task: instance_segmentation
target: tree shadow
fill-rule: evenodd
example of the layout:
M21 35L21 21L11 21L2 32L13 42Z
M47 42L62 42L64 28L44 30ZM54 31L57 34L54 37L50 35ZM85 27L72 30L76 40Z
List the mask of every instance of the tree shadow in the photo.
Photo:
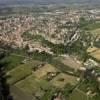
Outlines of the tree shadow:
M0 100L13 100L13 98L10 93L10 88L8 83L7 85L7 77L8 77L5 72L5 65L8 64L3 62L2 64L1 59L5 58L4 57L3 55L2 57L3 53L2 55L0 51Z

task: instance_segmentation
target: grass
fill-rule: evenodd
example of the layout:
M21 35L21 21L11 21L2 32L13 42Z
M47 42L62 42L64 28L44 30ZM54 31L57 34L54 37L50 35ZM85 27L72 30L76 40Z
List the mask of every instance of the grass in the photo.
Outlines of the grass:
M60 74L56 76L52 81L51 79L51 84L52 84L57 87L59 88L63 88L65 85L69 83L69 84L74 85L77 83L76 79L78 78L76 77L62 73L60 73Z
M77 90L74 90L71 95L70 94L69 100L87 100L87 96L83 94Z
M84 28L84 29L89 30L94 30L100 28L100 23L96 23L94 22L90 24L87 24Z
M40 80L34 77L36 76L32 75L26 78L26 79L21 81L16 84L16 88L17 87L23 91L23 92L31 94L36 93L40 88L41 87L46 88L46 87L48 84L48 82L44 80Z
M93 97L89 97L89 100L100 100L100 94L96 95L98 96Z
M99 61L100 61L100 49L95 47L91 48L89 48L88 47L87 52L89 52L91 56L95 58Z
M97 51L98 48L94 47L91 48L90 46L87 50L88 54L89 53Z
M98 23L92 20L88 21L83 18L80 18L80 28L84 30L89 30L87 31L92 30L94 30L100 28L100 23L98 21Z
M50 50L56 54L62 54L66 52L66 46L65 46L62 44L54 44L50 42L43 37L39 35L35 35L37 36L34 36L34 38L37 42L37 40L40 41L41 41L42 45L46 46L52 49Z
M45 76L45 74L46 76L48 72L57 72L58 70L53 66L49 64L46 64L46 65L42 67L36 71L35 70L34 74L37 78L41 78Z
M9 84L13 84L23 79L32 73L32 69L35 65L39 63L38 61L31 61L29 62L25 63L27 64L23 64L17 67L10 71L9 70L7 74L8 78L8 82Z
M100 27L96 29L89 31L93 34L100 34Z
M7 56L3 59L2 60L1 62L3 62L7 63L5 66L6 71L8 71L12 69L21 64L21 62L26 58L22 57L21 57L11 54Z
M52 97L57 90L57 89L51 86L47 89L49 90L43 95L45 96L42 96L41 100L51 100Z
M90 90L95 92L93 93L98 93L96 94L98 95L94 96L89 95L88 97L89 99L87 100L100 100L100 94L98 90L97 89L97 83L93 80L89 79L91 80L85 80L79 87L79 89L85 93L86 93Z
M86 93L90 90L96 92L98 92L97 86L98 88L98 83L94 80L90 78L89 79L84 81L79 87L80 90L85 92Z
M77 70L82 66L82 62L80 61L75 60L73 57L67 56L69 57L61 57L59 58L61 62L65 65L70 67L76 70Z

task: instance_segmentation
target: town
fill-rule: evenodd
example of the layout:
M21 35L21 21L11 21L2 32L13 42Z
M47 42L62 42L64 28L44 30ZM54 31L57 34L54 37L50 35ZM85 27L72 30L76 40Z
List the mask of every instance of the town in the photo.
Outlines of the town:
M35 13L35 14L31 12L27 14L13 14L6 16L4 15L0 16L0 68L1 66L0 73L1 79L7 77L6 82L9 86L9 93L4 93L5 97L0 97L1 98L5 98L0 100L9 100L6 98L13 98L13 100L82 100L100 100L100 9L98 8L85 9L83 8L79 9L75 8L75 9L67 7L61 8L60 7L49 11L44 11Z

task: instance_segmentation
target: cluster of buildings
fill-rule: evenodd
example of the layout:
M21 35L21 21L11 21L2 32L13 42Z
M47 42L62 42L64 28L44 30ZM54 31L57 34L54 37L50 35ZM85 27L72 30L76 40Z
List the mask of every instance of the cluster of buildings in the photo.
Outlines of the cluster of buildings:
M29 16L18 16L14 17L1 17L0 20L0 43L6 44L12 46L17 47L21 47L22 46L23 40L21 36L21 33L25 32L26 30L30 29L31 25L32 27L32 22L33 18Z
M100 17L98 12L96 13L94 13L94 10L76 10L63 9L65 10L60 11L58 10L53 12L47 13L43 13L39 15L34 16L32 15L18 15L14 16L0 17L0 43L3 44L3 43L13 47L22 47L26 42L31 46L29 46L31 51L33 45L29 44L29 41L24 41L23 37L22 36L24 33L25 32L29 31L30 32L32 36L37 35L39 35L43 37L50 42L52 42L54 44L62 44L66 45L70 43L72 43L78 39L80 35L80 31L82 31L78 28L78 24L79 22L81 17L83 17L88 20L95 18ZM35 47L35 49L39 49L39 52L44 51L44 48L39 47ZM48 48L45 50L49 52ZM35 45L34 42L33 44Z
M54 53L50 50L52 49L46 46L43 46L42 43L34 41L28 41L30 42L26 42L26 44L24 43L25 46L28 46L27 50L28 48L28 53L32 53L32 52L36 51L40 53L45 51L47 53L53 55Z

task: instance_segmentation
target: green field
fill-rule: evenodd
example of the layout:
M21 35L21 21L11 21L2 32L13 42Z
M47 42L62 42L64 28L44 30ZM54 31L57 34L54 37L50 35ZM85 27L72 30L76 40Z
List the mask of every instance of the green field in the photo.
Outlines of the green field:
M41 99L39 100L50 100L53 94L59 90L60 88L60 91L63 91L64 87L68 84L69 84L74 88L77 83L77 77L66 74L62 71L63 67L64 67L62 63L60 64L59 65L60 61L53 65L49 64L46 64L39 68L35 71L34 72L33 68L44 63L37 60L35 60L29 59L15 55L10 55L9 58L11 59L8 59L6 58L1 61L6 60L12 60L12 58L14 62L9 63L8 65L10 66L10 63L13 66L12 68L8 70L6 76L8 77L7 81L9 84L14 86L20 90L22 94L26 93L29 97L30 95L32 96L36 94L39 94ZM100 96L96 95L98 96L91 98L92 97L87 97L90 99L87 99L86 93L89 92L85 89L91 84L87 84L83 82L79 87L78 89L70 89L73 90L71 94L65 90L64 92L69 95L67 99L70 100L99 100ZM60 69L61 73L56 76L49 81L45 80L44 77L48 75L46 74L49 72L58 72L59 70ZM92 90L92 87L95 87L93 83L90 87ZM23 63L21 62L25 60L26 59L26 63ZM59 68L59 66L60 66L62 67ZM55 66L56 64L56 68ZM16 91L15 89L14 91Z
M93 34L97 34L100 35L100 27L96 29L89 31Z
M76 77L62 73L60 73L60 74L56 76L52 81L51 79L51 84L52 84L57 87L59 88L63 88L65 85L69 83L70 84L75 85L77 82L76 78L77 80L77 77Z
M17 87L23 91L23 92L27 93L32 94L38 91L39 89L40 91L40 87L45 88L43 89L48 88L48 82L44 80L42 80L36 79L34 75L32 75L23 80L17 83L16 86Z
M30 61L25 64L19 65L19 66L15 68L10 71L7 71L9 72L5 75L8 77L8 80L7 80L9 84L13 84L23 79L29 75L32 74L32 68L36 66L36 65L40 63L41 62L37 61L31 60L33 61Z
M90 47L87 49L87 53L90 53L88 54L99 61L100 61L100 48L98 48L94 46L95 47Z
M70 95L69 100L87 100L87 96L77 90L74 90L72 94Z
M41 78L45 76L50 72L58 72L58 69L57 69L53 66L49 64L47 64L45 65L37 70L37 71L34 72L34 74L37 78Z
M5 62L6 64L5 65L5 69L8 71L12 69L21 64L21 63L25 58L26 57L17 56L13 54L9 54L11 55L7 55L3 60L2 58L1 62Z

